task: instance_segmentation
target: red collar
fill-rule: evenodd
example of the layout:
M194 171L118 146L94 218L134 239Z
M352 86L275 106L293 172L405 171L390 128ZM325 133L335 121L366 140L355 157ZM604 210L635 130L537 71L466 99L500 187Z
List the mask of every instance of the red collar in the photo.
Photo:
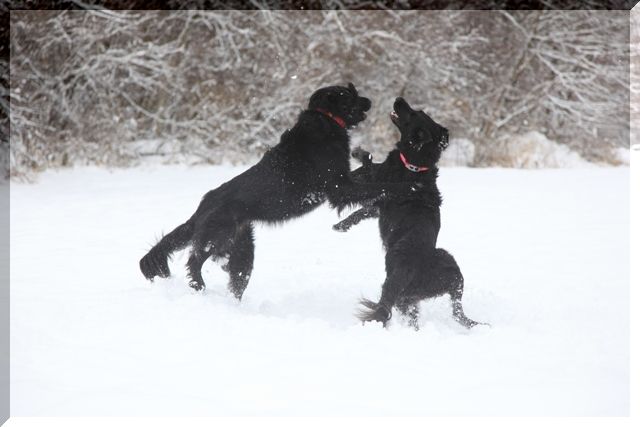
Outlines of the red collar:
M429 170L429 168L425 166L417 166L410 163L408 161L401 151L400 154L400 158L405 167L409 170L409 171L418 173L421 172L425 172Z
M327 116L335 121L338 125L344 129L345 127L346 129L346 123L341 117L334 115L330 112L326 110L322 109L317 109L315 110Z

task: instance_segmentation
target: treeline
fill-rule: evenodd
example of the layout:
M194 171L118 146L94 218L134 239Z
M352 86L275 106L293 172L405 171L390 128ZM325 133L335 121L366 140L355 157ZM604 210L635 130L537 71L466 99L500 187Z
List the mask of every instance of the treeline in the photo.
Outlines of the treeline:
M473 166L509 165L509 157L527 154L509 150L509 139L533 130L573 149L590 161L616 163L615 149L629 144L629 12L619 11L333 11L118 11L101 9L85 11L12 11L10 35L11 69L11 173L15 176L51 167L88 163L115 166L131 166L152 155L165 161L246 162L276 143L283 130L292 123L313 90L321 86L351 81L375 102L372 113L359 132L359 143L380 154L394 144L395 134L387 116L394 98L400 95L424 109L450 129L452 135L474 143Z

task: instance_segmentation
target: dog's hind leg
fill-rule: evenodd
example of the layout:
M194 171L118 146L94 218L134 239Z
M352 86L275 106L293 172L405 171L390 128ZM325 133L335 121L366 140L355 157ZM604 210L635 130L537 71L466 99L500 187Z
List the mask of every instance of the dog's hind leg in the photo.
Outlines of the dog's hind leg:
M210 255L210 253L206 251L199 245L198 246L194 245L187 262L187 266L189 281L189 286L198 291L203 290L205 286L201 271L204 263Z
M243 294L249 282L253 267L254 257L254 252L253 227L249 222L240 231L233 244L225 270L229 273L229 289L238 300L241 300Z
M451 283L452 287L449 292L451 299L453 317L460 324L467 328L471 328L477 325L487 325L489 324L475 321L467 317L464 312L461 301L464 287L464 279L458 268L458 273L454 275L453 279Z
M467 328L473 327L481 323L468 318L463 311L461 300L463 295L464 285L464 278L454 257L444 249L436 248L429 262L432 268L428 287L423 290L423 296L428 298L449 293L451 300L453 316L456 321Z
M461 280L459 290L454 290L451 294L451 300L452 306L453 316L456 321L462 325L467 328L471 328L481 323L475 321L467 317L464 312L461 302L462 293L462 289L463 285Z
M192 251L187 262L188 275L190 280L188 285L197 290L201 290L205 288L205 284L201 272L202 267L205 261L211 256L218 258L230 253L233 246L234 239L238 233L239 225L237 220L232 212L220 210L210 212L206 217L200 219L195 228Z
M420 310L418 302L405 298L401 298L396 305L402 316L406 318L409 325L417 331L419 330L419 320Z
M179 226L162 238L139 262L140 269L143 274L148 280L152 280L156 276L165 278L170 276L170 270L168 266L168 260L173 252L184 248L190 242L193 235L193 222L190 220Z

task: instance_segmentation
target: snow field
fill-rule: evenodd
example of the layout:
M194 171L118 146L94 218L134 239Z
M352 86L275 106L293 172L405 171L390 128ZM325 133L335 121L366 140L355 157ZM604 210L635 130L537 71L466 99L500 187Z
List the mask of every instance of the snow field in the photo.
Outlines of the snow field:
M373 219L344 234L330 230L339 217L325 206L307 216L277 227L257 226L255 268L243 302L238 305L226 290L226 277L214 263L205 264L206 292L197 293L187 288L184 269L187 254L179 253L171 263L173 278L147 283L138 270L138 261L162 231L168 232L191 214L203 194L244 169L232 167L151 167L111 171L89 168L43 173L36 184L11 184L11 416L208 415L627 415L629 403L629 168L596 168L563 170L441 169L439 184L444 197L439 245L455 255L467 280L463 304L468 317L493 324L467 331L452 320L447 297L422 303L421 331L415 332L395 317L387 331L376 324L361 325L353 315L359 297L377 298L384 276L384 255Z

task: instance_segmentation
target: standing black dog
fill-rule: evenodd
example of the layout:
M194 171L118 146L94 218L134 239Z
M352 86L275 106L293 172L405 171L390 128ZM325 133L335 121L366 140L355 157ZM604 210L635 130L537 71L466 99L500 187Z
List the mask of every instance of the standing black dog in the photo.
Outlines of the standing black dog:
M190 244L192 248L187 264L190 286L199 291L205 287L201 272L202 265L208 258L229 260L223 268L230 274L229 289L240 300L248 284L254 261L253 222L281 223L312 211L326 200L339 209L366 201L395 196L404 197L415 189L416 185L398 184L354 183L350 177L348 128L352 128L365 119L371 104L370 99L359 96L351 82L347 87L335 86L318 89L310 99L308 109L301 113L294 127L284 132L279 143L267 152L258 163L243 173L206 194L192 217L162 238L140 261L140 269L146 278L152 280L155 276L167 277L171 274L167 263L171 253Z
M403 98L397 98L390 118L400 131L401 137L396 149L390 152L386 160L380 164L373 164L369 153L363 150L354 150L354 156L364 164L352 174L355 181L423 183L424 189L403 199L382 200L361 209L334 226L336 230L345 231L365 218L379 217L379 228L386 252L386 268L387 276L382 288L382 293L378 304L364 298L361 303L365 307L358 315L362 321L380 321L385 325L391 317L391 311L394 306L405 316L409 317L409 323L417 330L419 312L418 303L423 299L447 294L451 296L454 318L468 329L479 324L465 316L461 303L463 291L463 276L454 258L444 250L435 247L440 227L440 213L441 197L436 184L438 173L437 163L442 151L448 146L448 130L436 123L425 112L413 110Z

